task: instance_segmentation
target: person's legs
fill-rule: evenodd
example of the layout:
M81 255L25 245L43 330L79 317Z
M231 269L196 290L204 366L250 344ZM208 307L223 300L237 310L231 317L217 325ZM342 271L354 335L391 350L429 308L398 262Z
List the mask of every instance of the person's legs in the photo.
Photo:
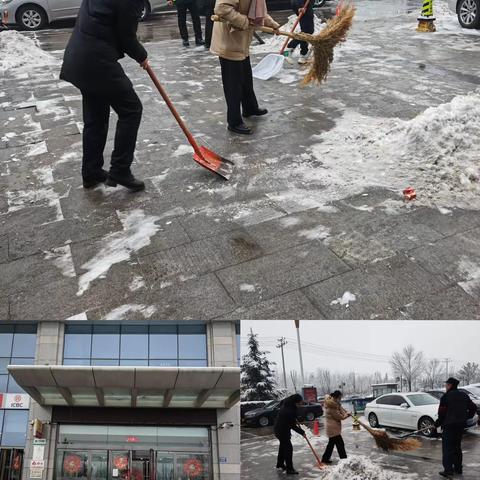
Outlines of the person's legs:
M127 177L131 176L130 168L133 161L138 131L140 125L142 114L142 104L132 86L129 90L124 91L119 94L112 97L110 103L113 109L117 113L118 118L114 142L114 149L112 153L111 162L110 174L116 178L121 177Z
M252 69L249 56L242 63L242 97L241 102L244 115L253 114L259 110L259 106L254 90L253 82Z
M94 186L97 180L105 180L104 173L102 169L104 162L103 154L108 134L110 107L109 103L103 97L82 92L83 112L84 127L83 132L83 149L82 176L86 186Z
M279 438L279 446L277 458L276 468L284 468L285 466L284 447L283 443L283 439Z
M344 441L341 435L334 437L334 440L340 459L344 459L347 458Z
M442 460L444 472L452 474L454 472L453 465L454 449L454 445L452 445L452 431L448 428L444 428L442 434Z
M227 120L229 127L235 127L243 123L240 106L242 101L242 61L233 61L220 57L220 61L223 86L227 107Z
M294 470L293 463L293 446L290 438L284 440L283 445L284 443L284 455L286 468L287 472L292 471Z
M462 466L463 461L462 444L463 428L457 428L455 432L454 438L453 455L453 468L456 473L462 473L463 469L463 464Z
M329 438L329 441L325 450L322 457L322 462L329 462L331 458L335 444L335 440L333 439L336 437L331 437L333 438Z
M191 0L188 7L189 9L192 20L195 37L196 42L197 46L199 44L203 45L202 32L201 23L198 6L195 0Z
M205 46L206 48L210 48L213 29L214 22L211 18L211 17L214 13L214 9L215 3L214 1L208 0L206 8L205 25Z
M187 7L183 2L180 4L177 3L177 5L178 25L181 38L182 38L183 42L188 42L188 38L189 38L187 26L186 21L187 11Z
M307 12L300 20L301 31L304 33L313 34L314 32L314 17L312 13ZM303 41L299 42L301 47L301 55L307 55L309 46L307 42Z

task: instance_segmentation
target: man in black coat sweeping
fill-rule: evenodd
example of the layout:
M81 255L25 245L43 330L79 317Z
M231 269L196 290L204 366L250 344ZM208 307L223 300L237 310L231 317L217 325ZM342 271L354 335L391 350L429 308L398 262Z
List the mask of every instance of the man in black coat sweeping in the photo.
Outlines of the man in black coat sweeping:
M291 429L305 437L305 431L298 426L297 417L298 413L297 409L303 402L301 395L295 394L283 400L282 404L275 422L274 429L274 433L280 443L278 453L276 469L285 470L288 475L292 475L298 474L293 465L293 448L291 440Z
M144 4L143 0L83 0L74 30L66 48L60 78L69 82L81 90L83 101L83 117L84 121L82 174L84 188L91 188L105 181L110 186L122 185L133 191L144 190L144 183L133 176L130 169L133 160L138 131L142 114L142 104L118 60L126 55L134 59L144 68L148 66L147 52L139 42L136 35L139 17ZM118 119L109 173L103 169L104 160L103 153L107 139L110 111L110 107L117 113Z
M458 390L459 381L451 377L445 382L446 392L441 398L438 413L438 418L434 425L437 427L442 427L442 459L444 471L438 473L443 477L450 478L455 474L462 474L463 470L462 462L463 458L461 445L463 432L467 425L467 419L472 418L476 412L476 405L472 402L467 394Z

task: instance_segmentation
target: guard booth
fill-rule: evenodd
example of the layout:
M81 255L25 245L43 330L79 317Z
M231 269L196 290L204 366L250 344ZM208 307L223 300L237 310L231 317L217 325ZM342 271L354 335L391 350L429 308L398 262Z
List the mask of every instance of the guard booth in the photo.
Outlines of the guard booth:
M375 398L385 394L394 393L398 392L398 383L396 382L385 382L387 383L372 384L371 386L374 399Z

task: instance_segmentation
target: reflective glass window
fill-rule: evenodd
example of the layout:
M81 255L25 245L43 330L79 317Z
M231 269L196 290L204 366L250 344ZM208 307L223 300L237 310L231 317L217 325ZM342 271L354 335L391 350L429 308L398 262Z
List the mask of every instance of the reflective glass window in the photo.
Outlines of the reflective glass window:
M206 349L207 347L206 336L206 329L205 325L179 325L179 338L178 342L179 348L179 359L207 359Z
M87 359L64 359L63 364L66 365L90 365L90 358L85 358Z
M15 357L32 357L35 355L36 345L36 325L20 325L22 324L16 326L15 333L13 339L13 346L11 355Z
M1 440L1 446L21 447L25 446L28 418L28 410L5 410L3 426L3 432Z
M119 360L117 359L92 359L91 361L91 365L96 366L118 366L119 364Z
M8 379L8 375L6 374L2 374L4 375L0 375L0 392L6 392L7 390Z
M136 326L132 325L130 326L123 326L122 329L120 355L120 359L148 359L149 351L148 326Z
M206 359L200 360L193 360L189 359L191 360L180 360L178 361L178 365L182 367L182 366L199 367L204 367L208 366L207 360Z
M109 326L105 325L94 325L93 329L92 348L92 358L102 358L106 359L119 358L120 336L120 327L116 325Z
M8 373L7 368L7 367L10 363L10 358L0 358L0 374L4 374Z
M17 383L14 378L10 375L9 374L9 378L7 392L10 393L24 393L24 391Z
M0 355L3 357L10 357L12 348L13 338L13 326L0 325Z
M178 355L178 339L177 334L178 327L175 325L155 325L150 327L149 345L150 359L176 359Z
M65 330L64 347L64 358L90 358L91 354L92 332L92 327L88 325L85 326L81 325L67 325Z

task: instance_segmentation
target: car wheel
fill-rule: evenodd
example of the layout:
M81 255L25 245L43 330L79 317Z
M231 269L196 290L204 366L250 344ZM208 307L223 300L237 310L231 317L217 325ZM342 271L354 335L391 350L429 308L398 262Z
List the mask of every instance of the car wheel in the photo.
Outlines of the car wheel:
M460 25L464 28L471 28L471 29L480 27L480 0L459 0L457 7L457 12L458 18Z
M264 427L268 426L270 422L268 417L264 416L261 416L258 420L258 422L259 426Z
M308 421L313 421L315 418L315 414L312 412L307 412L305 418Z
M145 0L144 5L144 6L141 13L140 20L141 21L143 21L147 19L151 12L151 7L149 2Z
M368 417L369 422L371 427L374 428L379 428L380 426L377 415L373 413L370 413Z
M429 429L422 432L421 432L423 436L429 437L433 434L435 430L434 421L432 418L428 417L421 417L418 423L418 429L420 430L429 427Z
M17 22L24 30L36 31L41 29L48 25L48 20L47 16L45 12L40 6L32 4L23 6L19 9L16 16Z

